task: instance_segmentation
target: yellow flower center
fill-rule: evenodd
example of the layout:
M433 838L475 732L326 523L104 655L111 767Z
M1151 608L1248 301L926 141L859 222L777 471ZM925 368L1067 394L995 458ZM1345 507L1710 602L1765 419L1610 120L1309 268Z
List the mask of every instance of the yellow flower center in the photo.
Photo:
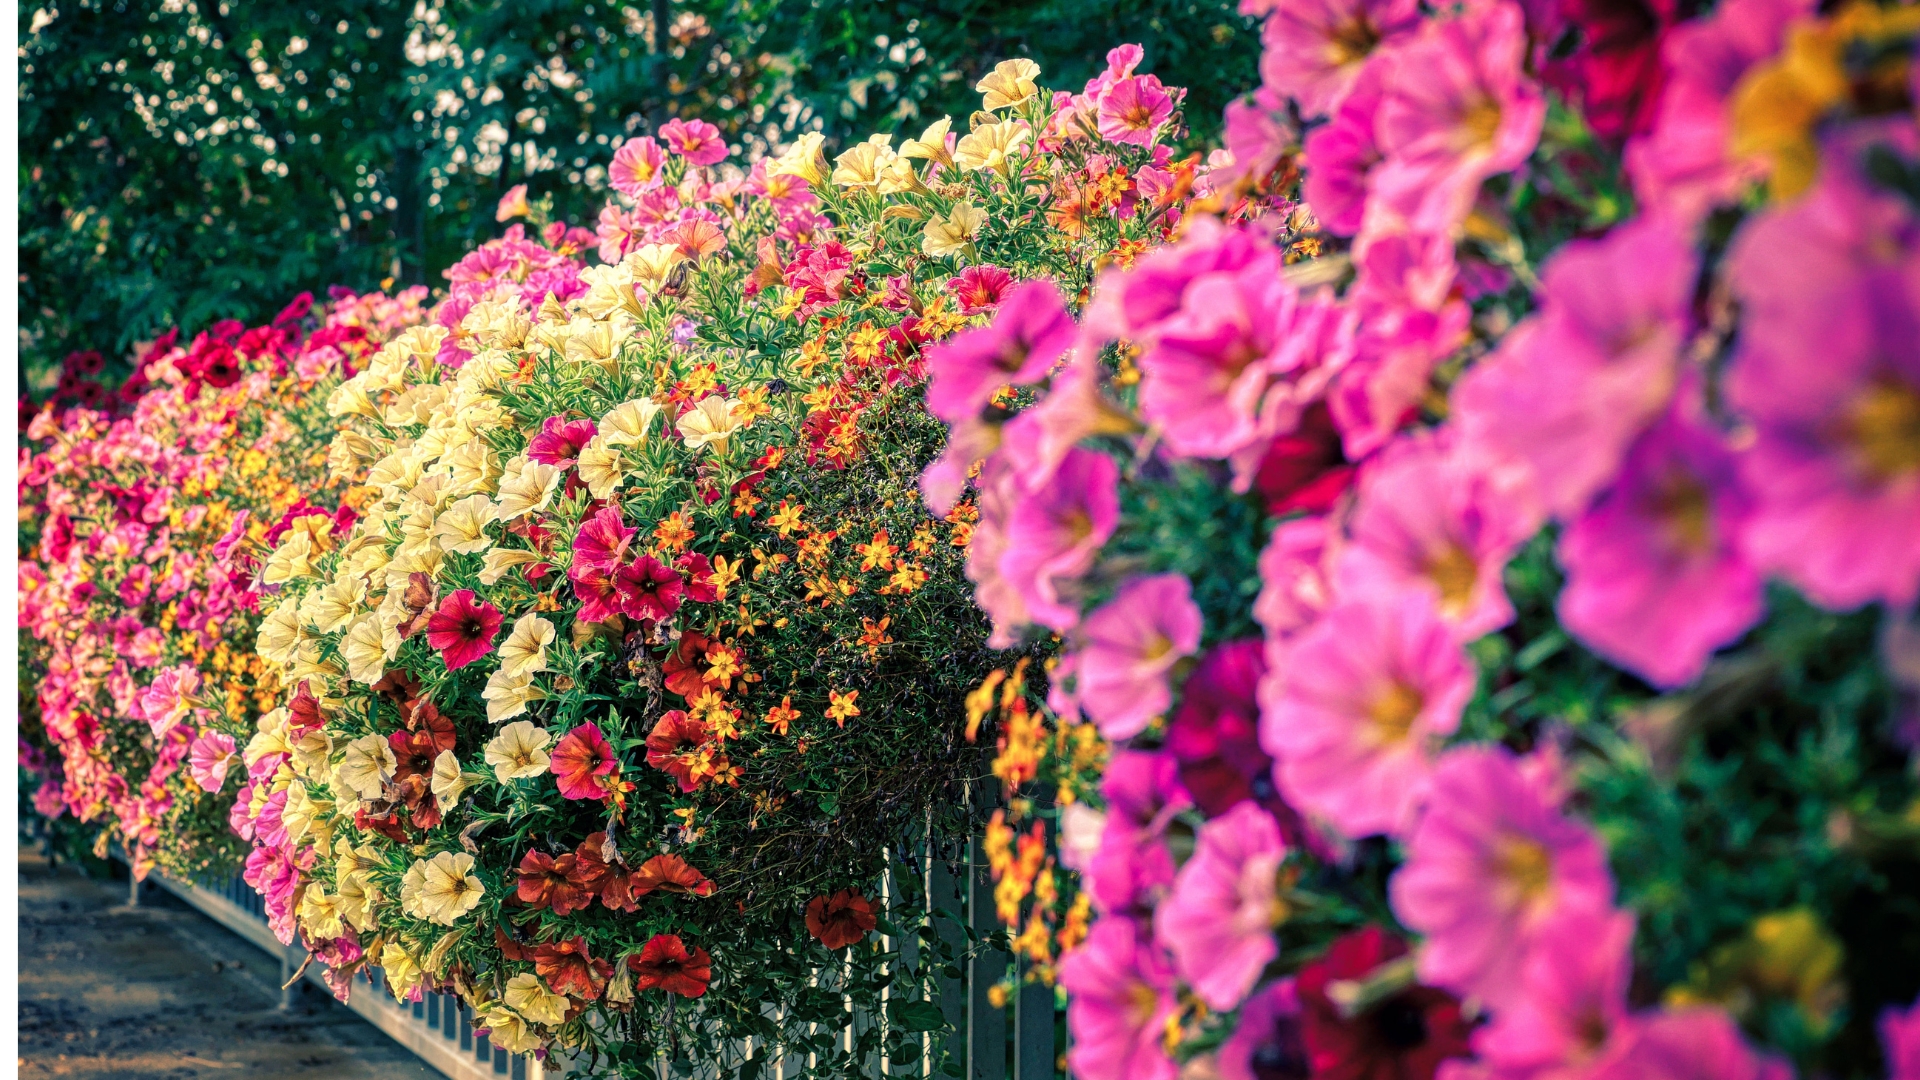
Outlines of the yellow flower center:
M1695 555L1708 551L1713 545L1711 502L1707 490L1695 477L1677 472L1651 494L1651 509L1654 516L1665 524L1667 536L1674 549L1680 554Z
M1920 470L1920 391L1911 385L1889 377L1876 379L1850 403L1842 421L1843 439L1850 444L1860 468L1874 481L1883 483L1902 475Z
M1491 147L1500 126L1503 114L1499 104L1490 98L1482 98L1471 105L1462 115L1460 121L1461 129L1468 134L1467 149L1481 149Z
M1551 886L1552 859L1546 848L1536 840L1518 835L1510 835L1497 842L1494 853L1495 873L1497 877L1512 887L1516 897L1522 905L1530 907L1544 899Z
M1144 983L1136 982L1129 987L1128 996L1128 1015L1131 1026L1136 1028L1143 1027L1151 1018L1159 1003L1159 995L1153 988Z
M1369 716L1379 740L1384 743L1396 743L1406 739L1414 722L1424 707L1424 698L1419 692L1403 683L1396 681L1373 701L1369 708Z
M1328 42L1328 56L1336 66L1343 66L1363 60L1376 48L1382 38L1378 30L1362 13L1347 21L1332 28Z
M1477 564L1471 554L1458 544L1449 544L1444 550L1430 557L1424 569L1427 576L1439 588L1442 612L1451 615L1457 615L1466 609L1472 598L1479 572Z

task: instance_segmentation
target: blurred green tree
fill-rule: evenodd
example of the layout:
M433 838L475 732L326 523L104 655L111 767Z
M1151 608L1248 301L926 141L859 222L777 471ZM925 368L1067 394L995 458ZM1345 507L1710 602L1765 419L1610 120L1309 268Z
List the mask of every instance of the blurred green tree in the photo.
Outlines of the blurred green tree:
M493 204L515 182L554 198L556 214L589 224L605 194L605 166L618 142L678 115L708 118L745 146L760 150L812 128L834 139L914 128L945 112L963 118L978 104L971 85L998 60L1024 55L1040 61L1050 85L1075 88L1102 68L1106 49L1127 40L1145 45L1147 70L1194 91L1186 114L1197 140L1212 136L1229 94L1254 82L1258 34L1230 0L644 0L330 0L304 3L202 0L67 0L33 11L20 46L20 279L22 388L46 389L66 351L93 348L118 357L172 325L198 329L219 318L263 319L295 293L338 283L357 289L438 281L441 268L495 226Z

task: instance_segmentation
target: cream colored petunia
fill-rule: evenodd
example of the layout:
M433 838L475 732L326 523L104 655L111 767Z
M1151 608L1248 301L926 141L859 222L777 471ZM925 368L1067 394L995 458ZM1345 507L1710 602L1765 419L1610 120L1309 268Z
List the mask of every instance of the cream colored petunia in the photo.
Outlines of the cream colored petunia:
M494 671L480 694L486 702L489 722L498 723L525 712L529 703L544 696L540 688L533 683L531 675L509 676L503 671Z
M435 549L434 538L434 528L437 515L430 501L407 499L409 510L400 523L401 542L394 552L395 558L407 558Z
M302 734L291 746L292 762L297 773L311 780L324 783L330 774L334 740L322 729L315 729Z
M576 464L577 474L595 500L604 500L610 497L625 479L627 472L618 448L609 445L603 436L596 434L580 451Z
M499 521L511 521L530 513L545 510L550 504L561 477L561 471L555 466L531 460L523 455L508 462L501 477L497 504Z
M636 285L645 290L650 296L659 293L664 287L675 266L686 259L686 255L676 245L660 244L648 244L628 253L622 263L630 272Z
M989 111L1017 106L1038 93L1037 79L1041 69L1032 59L1017 58L1002 61L974 87L983 95L983 107Z
M494 519L496 511L492 500L485 495L476 494L455 502L436 518L433 529L433 540L444 552L469 554L481 552L492 546L493 541L485 529Z
M281 813L281 820L286 832L289 848L296 846L307 836L316 809L309 797L305 784L296 780L287 786Z
M348 429L336 434L330 445L327 458L329 477L335 481L350 477L357 480L362 469L370 463L379 459L389 451L390 445L386 440L372 438Z
M326 892L323 887L312 885L303 892L298 912L301 924L307 931L309 937L315 940L326 940L341 937L344 933L342 922L343 911L337 895Z
M337 903L344 920L363 933L375 929L378 923L374 913L374 905L378 899L378 894L372 887L366 875L362 873L336 877Z
M378 488L405 491L418 483L426 466L432 458L425 450L410 444L404 447L398 447L374 464L368 472L365 483Z
M425 913L427 919L439 925L450 926L459 918L474 909L485 896L484 882L472 872L475 860L473 854L462 852L441 852L425 862L425 869L419 880L416 907Z
M333 846L336 881L351 875L365 875L381 867L383 863L379 849L370 844L356 844L343 835Z
M927 160L950 166L954 163L946 144L951 128L951 118L944 116L926 128L918 139L910 140L903 144L900 153L901 158Z
M368 685L378 682L384 674L386 664L397 652L397 632L392 642L393 648L389 648L388 634L375 615L363 615L350 624L340 647L341 655L348 665L348 676L352 681Z
M825 160L821 148L824 142L824 136L817 132L808 132L801 135L790 148L778 157L766 170L769 176L786 175L798 176L811 184L821 184L826 178Z
M507 638L499 647L500 673L512 679L546 670L546 647L556 639L556 629L550 621L536 613L527 613L516 620Z
M381 411L371 398L364 380L359 374L341 383L329 396L326 405L328 415L334 417L359 416L371 419L380 419Z
M911 159L897 156L880 171L877 190L881 195L907 193L928 193L928 189L922 183Z
M410 387L397 396L384 410L384 421L390 427L401 427L428 423L433 413L446 397L446 389L437 382Z
M504 1003L529 1021L551 1026L563 1023L570 1004L568 997L550 992L535 973L525 972L510 978L503 989L502 999Z
M386 738L378 734L370 734L353 740L347 744L342 761L335 767L333 778L334 784L349 788L364 799L373 799L380 796L386 783L396 773L397 761Z
M432 360L450 333L446 327L436 324L423 324L409 327L388 344L404 359Z
M299 615L306 625L318 633L326 634L339 631L359 612L365 608L366 590L364 581L356 577L336 574L335 580L325 586L310 593L299 604Z
M396 942L388 942L382 950L378 961L383 970L391 991L397 998L404 1000L411 996L412 991L421 981L423 974L417 956Z
M928 222L923 231L923 252L933 258L963 252L973 240L987 219L985 213L969 202L963 201L955 204L946 216L934 218Z
M550 758L546 748L552 741L552 734L528 721L522 720L508 724L486 745L483 758L494 770L497 779L503 783L544 774L548 771Z
M256 635L255 650L258 655L272 663L286 665L292 662L297 648L304 636L296 605L289 597L273 610L261 624Z
M591 363L605 368L611 373L616 365L611 362L617 357L619 343L616 339L614 326L611 321L584 319L571 324L562 340L561 351L566 358L577 363Z
M488 1037L494 1046L513 1054L531 1053L544 1045L544 1041L531 1027L525 1019L507 1007L497 1005L479 1013L488 1031Z
M606 414L601 420L599 426L600 437L610 446L639 446L645 443L653 420L662 408L648 397L642 397L621 404Z
M439 460L447 467L453 493L458 495L475 494L492 494L495 490L495 482L501 472L493 450L483 438L473 437L448 449Z
M435 757L430 789L435 798L437 806L443 814L449 813L458 803L459 797L472 783L471 774L462 772L457 758L452 750L443 750Z
M958 141L954 155L956 163L963 171L993 169L1005 175L1008 171L1008 158L1026 145L1031 139L1031 130L1024 121L1007 120L995 123L976 125L971 132Z
M736 399L728 399L716 394L706 397L677 421L677 428L689 450L696 450L704 446L710 448L717 454L725 454L730 436L746 426L745 419L738 408L740 402Z
M482 570L478 576L481 584L489 586L495 585L510 571L515 567L538 562L541 558L537 553L523 549L503 548L494 548L486 553Z
M262 583L269 585L278 585L312 576L313 572L312 560L319 554L314 551L310 534L303 531L289 530L281 539L267 560L261 574Z
M289 752L288 731L288 712L283 706L267 712L257 719L255 733L242 750L242 760L249 770L258 762L267 756Z
M588 290L577 302L581 310L594 319L606 319L617 311L625 310L637 317L643 316L644 310L634 290L635 281L632 270L623 263L589 268L581 273L580 280L589 286Z
M835 166L830 179L838 187L870 190L878 185L882 171L888 167L896 157L890 146L892 136L888 134L875 134L845 151L835 159Z

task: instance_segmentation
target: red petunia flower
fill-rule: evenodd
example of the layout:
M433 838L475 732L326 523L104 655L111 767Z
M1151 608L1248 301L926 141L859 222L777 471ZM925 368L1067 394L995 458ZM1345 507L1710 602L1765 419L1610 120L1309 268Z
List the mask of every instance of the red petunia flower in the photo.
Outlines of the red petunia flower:
M564 854L556 858L543 852L529 851L522 859L517 870L518 880L516 895L521 902L534 909L551 907L555 914L563 916L587 907L593 899L593 891L581 888L577 881L577 860L574 854Z
M491 604L477 600L473 591L463 589L455 592L445 598L427 623L426 631L428 644L441 653L448 671L454 671L482 657L491 650L493 641L502 624L502 615Z
M583 723L562 738L550 755L550 770L556 777L561 794L568 799L604 800L609 798L619 770L619 763L603 732L594 723Z
M718 599L717 590L712 581L712 564L705 555L695 552L689 552L676 559L674 566L687 574L686 598L699 603L711 603Z
M1280 516L1296 511L1323 513L1351 486L1356 468L1345 459L1341 438L1326 403L1317 403L1308 409L1294 432L1275 439L1260 462L1252 485L1273 515Z
M582 622L593 623L604 622L619 614L621 609L621 599L614 576L610 571L576 562L567 572L581 606L578 617Z
M843 889L829 896L815 897L806 908L805 923L809 932L830 950L837 950L858 942L878 925L870 902L857 892Z
M598 1000L612 971L608 961L592 958L583 936L576 937L534 947L532 951L537 973L557 993L569 994L589 1001Z
M581 449L597 434L597 426L590 420L566 421L556 415L544 419L541 431L530 439L527 450L527 458L564 469L575 465Z
M683 858L672 854L660 854L649 859L634 873L631 888L632 896L639 897L657 890L666 892L703 897L711 895L714 890L713 883Z
M636 989L643 991L657 989L689 998L698 998L705 993L711 980L711 960L706 950L696 947L690 951L678 935L658 934L649 940L638 955L629 957L627 963L636 976Z
M704 673L710 668L704 656L712 642L707 636L694 631L687 631L682 634L674 650L664 661L662 667L664 686L668 691L691 701L700 696L711 685Z
M670 710L661 717L646 739L646 759L649 766L667 773L678 780L682 793L693 792L699 785L699 779L693 774L698 762L700 748L708 742L709 733L706 724L681 710Z
M679 573L650 555L642 555L635 562L620 569L615 578L621 609L629 617L659 621L668 618L680 607L685 589Z
M622 522L620 511L614 507L606 507L596 512L582 524L573 541L574 566L599 570L610 575L616 572L625 559L636 530Z
M958 299L963 314L971 315L996 308L1014 284L1012 276L1004 269L989 264L967 267L956 277L946 282L946 288Z
M1345 1015L1327 994L1333 983L1363 981L1383 965L1408 953L1405 942L1372 925L1336 940L1322 959L1302 968L1295 983L1302 1011L1302 1033L1314 1078L1328 1080L1431 1080L1442 1061L1469 1055L1469 1028L1461 1014L1459 1000L1439 989L1417 985L1390 996L1357 1015Z

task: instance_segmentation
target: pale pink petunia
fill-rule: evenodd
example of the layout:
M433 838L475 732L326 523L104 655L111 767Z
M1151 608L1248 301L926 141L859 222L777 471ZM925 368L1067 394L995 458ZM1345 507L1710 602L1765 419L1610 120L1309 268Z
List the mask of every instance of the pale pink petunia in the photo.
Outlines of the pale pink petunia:
M1374 127L1384 159L1369 179L1373 196L1395 218L1420 231L1449 232L1464 220L1484 180L1522 165L1536 146L1546 113L1545 97L1523 68L1529 51L1522 10L1510 0L1492 0L1455 17L1428 21L1416 37L1393 50Z
M528 189L527 184L518 184L509 189L498 202L495 215L496 222L504 222L516 217L528 215L531 211L527 197Z
M1265 180L1276 168L1289 149L1297 145L1299 136L1278 97L1263 87L1248 97L1236 98L1225 107L1223 114L1223 138L1233 163L1224 169L1211 169L1208 180L1213 189L1221 190L1244 178L1255 183Z
M1158 129L1172 116L1174 105L1173 98L1154 75L1126 77L1113 85L1101 96L1097 118L1097 129L1102 137L1113 143L1150 146Z
M1262 30L1263 51L1260 66L1264 87L1295 101L1304 117L1326 116L1340 106L1368 61L1383 47L1409 36L1422 22L1417 0L1309 0L1273 4Z
M1426 594L1463 641L1477 638L1510 623L1513 613L1501 576L1509 557L1541 525L1524 492L1514 492L1495 471L1461 459L1451 445L1450 432L1408 438L1394 445L1363 477L1349 540L1336 565L1336 580L1343 597L1412 589Z
M1066 1056L1073 1075L1084 1080L1174 1080L1179 1071L1162 1044L1165 1022L1177 1009L1172 966L1132 920L1124 917L1107 917L1096 921L1085 942L1060 960L1059 983L1068 993L1067 1023L1072 1042Z
M918 484L925 504L934 514L943 516L951 510L965 489L974 465L988 460L1001 445L1005 423L998 417L973 416L953 422L941 453L922 473ZM1003 468L1001 472L1010 476L1011 468Z
M1135 579L1122 586L1113 599L1086 617L1076 638L1077 676L1075 695L1079 706L1108 740L1122 740L1137 734L1172 704L1169 676L1173 666L1198 648L1203 626L1202 614L1192 600L1189 581L1181 574L1163 574Z
M1571 909L1552 916L1541 931L1539 943L1522 964L1519 991L1512 1002L1473 1035L1474 1049L1496 1076L1526 1077L1530 1080L1576 1080L1618 1054L1631 1039L1627 996L1632 973L1631 946L1635 921L1629 913Z
M1251 612L1264 631L1266 672L1260 684L1259 699L1264 711L1278 701L1284 688L1292 653L1302 634L1315 623L1332 603L1331 553L1337 546L1337 534L1325 517L1298 517L1276 525L1258 561L1261 587Z
M161 671L139 696L140 714L147 720L155 736L164 735L183 719L194 707L194 695L198 692L201 682L199 672L191 664L181 664Z
M1695 391L1683 394L1674 411L1648 431L1631 450L1617 483L1562 534L1557 555L1568 576L1557 606L1562 624L1573 636L1603 656L1663 688L1679 687L1696 679L1715 650L1736 640L1764 614L1763 581L1739 548L1752 503L1726 440L1706 423Z
M1553 916L1566 911L1611 911L1613 884L1602 845L1589 829L1566 816L1544 788L1524 772L1519 761L1503 748L1477 745L1457 748L1445 754L1433 772L1426 807L1406 842L1407 860L1388 885L1394 912L1403 924L1427 937L1418 962L1421 980L1461 995L1477 997L1497 1010L1511 1006L1523 992L1522 973L1530 955L1545 942Z
M615 153L608 167L608 179L611 186L630 198L637 198L644 192L660 185L663 180L664 155L658 143L650 135L625 141ZM603 212L602 221L607 217Z
M1401 428L1417 417L1418 407L1432 392L1430 378L1435 366L1466 341L1471 311L1466 303L1451 294L1458 275L1452 238L1433 234L1383 233L1365 237L1354 246L1356 279L1348 294L1357 316L1352 359L1339 374L1327 398L1347 458L1356 462L1379 450Z
M1310 816L1321 818L1350 838L1405 831L1424 794L1438 740L1454 731L1475 684L1475 671L1450 625L1441 619L1428 595L1412 590L1338 602L1301 636L1289 659L1290 667L1279 696L1262 711L1261 744L1276 760L1275 777L1287 802Z
M189 754L190 774L203 791L213 793L221 790L229 766L235 757L235 741L231 736L215 731L204 731L192 742Z
M1634 439L1664 411L1678 382L1681 349L1688 333L1697 262L1684 240L1656 221L1624 225L1598 240L1569 242L1545 264L1540 311L1510 332L1494 353L1469 370L1450 395L1464 451L1490 460L1516 462L1528 469L1545 510L1565 519L1576 515L1613 479Z
M1225 1012L1239 1005L1280 950L1274 931L1279 867L1287 852L1275 819L1254 801L1244 801L1200 827L1193 852L1177 874L1170 895L1155 909L1155 937L1169 948L1181 976L1208 1007Z
M976 507L979 516L966 554L965 575L974 586L974 601L994 626L987 642L991 648L1004 649L1018 643L1026 627L1034 622L1022 592L1002 569L1002 560L1009 548L1009 526L1024 495L1011 464L996 454L986 458L978 477ZM956 495L969 463L957 454L951 441L946 454L922 478L923 488L936 484L928 493L931 499L947 493L949 487L934 475L946 461L952 463L951 489ZM998 426L993 427L993 440L998 441Z
M1755 1053L1728 1014L1716 1008L1697 1007L1660 1012L1634 1021L1629 1032L1630 1041L1604 1063L1586 1072L1581 1080L1793 1080L1793 1070L1785 1061Z
M690 164L699 166L714 165L725 159L731 152L717 127L707 121L696 119L691 121L675 118L661 126L660 135L670 151L686 159Z
M1018 594L1031 621L1058 631L1070 630L1079 620L1079 607L1072 592L1119 521L1118 465L1104 453L1075 448L1066 455L1048 483L1041 490L1024 492L1007 519L1004 550L999 559L999 572Z
M979 413L1002 385L1038 383L1075 342L1076 327L1055 284L1049 279L1040 279L1019 284L1004 296L989 326L968 330L929 350L927 362L930 376L927 398L929 411L941 419L956 423Z
M1920 1080L1920 1001L1905 1010L1889 1006L1880 1013L1877 1026L1888 1071L1888 1080Z

